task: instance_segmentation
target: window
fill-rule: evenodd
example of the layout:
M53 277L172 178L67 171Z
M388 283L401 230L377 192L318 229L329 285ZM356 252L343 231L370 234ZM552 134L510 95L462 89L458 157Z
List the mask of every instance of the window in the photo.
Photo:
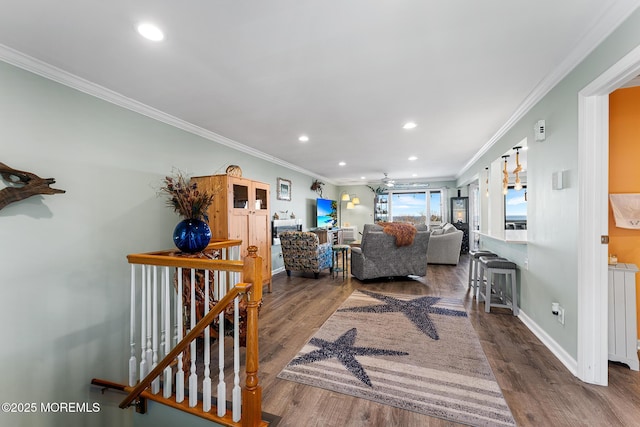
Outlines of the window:
M515 190L513 187L509 187L506 195L505 196L505 230L527 230L527 192L525 187L519 190Z
M431 191L407 192L392 192L389 194L390 198L390 205L391 221L404 222L408 222L414 224L440 224L442 221L442 194L440 190L435 190Z

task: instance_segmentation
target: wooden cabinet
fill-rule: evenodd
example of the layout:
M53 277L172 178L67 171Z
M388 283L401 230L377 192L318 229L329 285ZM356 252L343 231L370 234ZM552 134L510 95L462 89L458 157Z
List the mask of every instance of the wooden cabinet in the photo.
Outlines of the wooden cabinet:
M241 256L246 256L248 246L253 245L258 246L258 255L262 257L262 270L263 284L268 284L271 291L271 229L270 206L270 188L269 184L242 178L225 175L215 175L191 178L201 188L216 192L213 203L208 210L209 222L213 238L224 239L242 239Z

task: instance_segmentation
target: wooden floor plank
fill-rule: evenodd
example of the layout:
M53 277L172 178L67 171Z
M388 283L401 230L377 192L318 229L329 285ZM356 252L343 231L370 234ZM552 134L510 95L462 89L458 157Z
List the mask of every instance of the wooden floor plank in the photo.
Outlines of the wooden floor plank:
M325 272L316 280L313 276L293 272L291 278L282 273L273 276L273 293L264 293L264 302L260 315L260 382L263 388L263 410L282 417L278 427L368 427L372 426L433 427L453 426L457 424L365 400L277 378L278 374L308 340L354 290L359 289L416 295L454 297L462 299L472 324L479 336L482 347L512 412L519 426L640 426L640 374L623 365L610 363L608 387L586 384L574 377L546 347L507 309L485 314L483 304L478 304L467 292L468 256L462 256L459 266L429 265L426 277L413 280L380 281L363 283L354 278L332 278Z

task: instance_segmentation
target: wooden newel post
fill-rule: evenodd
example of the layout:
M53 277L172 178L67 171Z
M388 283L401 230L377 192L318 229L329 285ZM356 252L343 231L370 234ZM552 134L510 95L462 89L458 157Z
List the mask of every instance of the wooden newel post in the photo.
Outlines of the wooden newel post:
M242 281L245 283L251 283L252 286L247 296L247 328L246 351L246 384L243 390L242 403L242 425L246 427L256 427L260 425L262 421L261 398L261 387L259 386L258 371L258 359L259 355L258 340L258 310L262 297L262 258L257 256L257 246L249 246L248 251L248 255L244 260L243 276Z

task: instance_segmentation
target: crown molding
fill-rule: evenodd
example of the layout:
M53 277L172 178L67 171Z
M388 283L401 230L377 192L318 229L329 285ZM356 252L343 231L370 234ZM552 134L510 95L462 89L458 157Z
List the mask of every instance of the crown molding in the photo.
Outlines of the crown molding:
M636 0L623 0L610 7L594 26L589 30L566 58L544 79L539 83L507 121L476 153L463 167L456 175L457 180L473 165L517 123L545 96L558 84L612 33L640 6Z
M82 78L45 62L32 57L0 43L0 60L45 78L121 107L217 143L266 161L321 180L331 184L336 185L332 180L273 156L183 120L97 84Z

